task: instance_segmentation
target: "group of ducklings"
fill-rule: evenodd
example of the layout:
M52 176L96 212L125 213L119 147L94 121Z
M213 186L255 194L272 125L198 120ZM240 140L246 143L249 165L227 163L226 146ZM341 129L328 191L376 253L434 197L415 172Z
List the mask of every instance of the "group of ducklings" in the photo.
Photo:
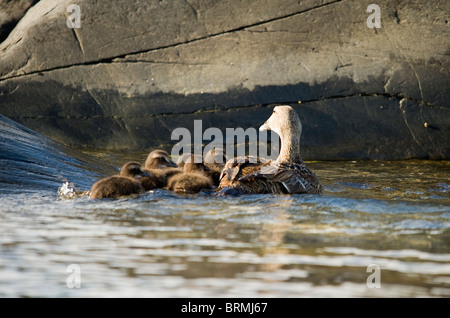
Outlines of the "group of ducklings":
M238 157L227 160L223 150L215 148L205 156L204 161L192 155L181 156L178 165L171 161L167 152L163 150L152 151L148 156L143 168L136 162L128 162L123 166L119 175L114 176L100 180L93 185L90 194L91 198L117 197L146 191L158 188L168 189L176 192L197 193L204 189L211 189L217 186L220 195L261 194L267 193L280 194L322 194L322 186L314 173L308 169L302 159L300 152L300 138L302 131L302 124L295 110L291 106L282 105L274 107L271 117L259 128L260 131L271 130L279 136L281 141L280 152L276 160L266 160L262 158L251 156Z
M194 155L186 155L179 158L177 164L171 160L168 153L164 150L158 149L150 152L143 166L138 162L131 161L124 164L121 169L119 175L114 175L100 180L93 184L90 191L89 197L94 199L113 198L141 193L156 189L164 189L173 191L179 193L197 193L203 190L213 189L218 186L220 173L227 159L222 149L215 148L205 156L205 162Z

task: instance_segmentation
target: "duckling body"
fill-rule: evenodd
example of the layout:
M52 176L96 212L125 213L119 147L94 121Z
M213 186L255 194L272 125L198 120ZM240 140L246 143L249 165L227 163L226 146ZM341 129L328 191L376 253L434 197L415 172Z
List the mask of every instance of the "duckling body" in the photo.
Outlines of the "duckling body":
M112 198L134 194L142 193L144 189L140 181L135 177L140 176L148 176L148 174L142 170L140 164L136 162L128 162L122 167L119 175L116 175L102 179L92 185L89 197L93 199Z
M163 150L158 149L151 152L146 159L144 167L144 171L148 172L151 175L148 177L143 177L141 182L143 187L146 191L158 188L163 188L167 185L167 181L171 175L182 172L182 169L178 168L174 162L170 160L167 152Z
M115 198L119 197L143 192L144 190L140 182L132 179L120 176L113 176L100 180L92 186L91 191L90 198L95 199L111 198Z
M168 185L168 189L169 189L175 192L193 193L197 193L202 190L209 189L213 189L213 184L212 179L202 173L198 172L191 172L189 173L181 173L174 176L170 179Z
M285 194L303 193L308 194L319 194L323 191L318 179L312 171L307 168L302 159L300 153L300 137L302 129L300 120L294 109L289 106L275 106L272 116L260 128L260 130L272 130L280 136L281 142L281 151L276 161L268 161L260 158L247 156L235 158L228 161L223 169L220 178L219 189L221 195L234 194L260 194L264 193Z
M167 189L177 192L192 193L197 193L205 189L213 189L213 180L205 173L209 172L209 168L201 162L195 162L193 154L190 159L184 164L183 168L183 172L178 173L171 176L168 180Z

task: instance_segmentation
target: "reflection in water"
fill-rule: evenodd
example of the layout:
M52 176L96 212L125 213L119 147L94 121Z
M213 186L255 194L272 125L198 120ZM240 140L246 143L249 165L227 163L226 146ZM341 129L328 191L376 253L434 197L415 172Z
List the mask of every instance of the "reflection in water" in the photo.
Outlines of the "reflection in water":
M256 195L233 198L218 198L212 192L183 197L160 189L138 196L114 200L91 200L86 197L66 199L57 196L57 188L47 192L38 190L29 194L16 193L0 196L1 237L0 296L46 296L66 297L77 296L196 297L226 297L231 296L254 297L333 297L450 296L450 196L449 191L450 163L446 161L416 161L386 162L367 161L363 162L313 162L308 165L320 178L324 186L324 195ZM66 287L67 267L75 263L81 268L81 288L76 290ZM381 269L381 289L371 289L366 286L368 264L378 264Z

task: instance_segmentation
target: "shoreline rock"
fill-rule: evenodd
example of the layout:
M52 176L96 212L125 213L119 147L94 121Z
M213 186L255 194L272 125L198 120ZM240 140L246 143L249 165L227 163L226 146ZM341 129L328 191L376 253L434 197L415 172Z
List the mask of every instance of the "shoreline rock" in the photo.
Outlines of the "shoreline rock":
M40 0L22 19L0 48L3 63L0 67L0 113L72 148L116 151L148 148L170 143L171 131L178 127L191 128L195 119L203 119L203 128L257 127L266 119L273 104L288 104L295 106L304 124L302 143L304 158L318 160L401 159L413 158L450 159L450 88L449 28L444 9L446 2L435 0L425 5L418 1L380 1L382 28L373 30L366 26L368 2L360 1L291 1L282 2L262 0L258 4L239 1L232 6L210 1L118 1L113 8L104 2L79 1L82 15L80 29L69 29L65 23L69 1Z

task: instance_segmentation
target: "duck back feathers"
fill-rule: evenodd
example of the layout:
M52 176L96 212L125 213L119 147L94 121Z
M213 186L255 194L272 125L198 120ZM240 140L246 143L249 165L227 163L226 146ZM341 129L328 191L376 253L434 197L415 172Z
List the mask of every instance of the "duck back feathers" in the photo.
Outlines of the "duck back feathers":
M262 194L266 193L283 194L298 194L302 193L309 194L320 194L322 191L319 181L312 171L307 168L303 163L299 164L293 163L279 163L272 161L268 161L262 162L260 158L257 162L251 161L246 156L243 161L242 158L235 158L227 162L222 172L219 189L230 188L236 189L240 194Z
M267 165L261 165L259 170L255 172L247 174L237 179L237 181L245 184L248 192L252 193L260 189L258 193L274 193L297 194L322 194L322 189L320 184L314 173L303 164L289 163L282 163L272 162ZM258 186L252 184L255 182Z

